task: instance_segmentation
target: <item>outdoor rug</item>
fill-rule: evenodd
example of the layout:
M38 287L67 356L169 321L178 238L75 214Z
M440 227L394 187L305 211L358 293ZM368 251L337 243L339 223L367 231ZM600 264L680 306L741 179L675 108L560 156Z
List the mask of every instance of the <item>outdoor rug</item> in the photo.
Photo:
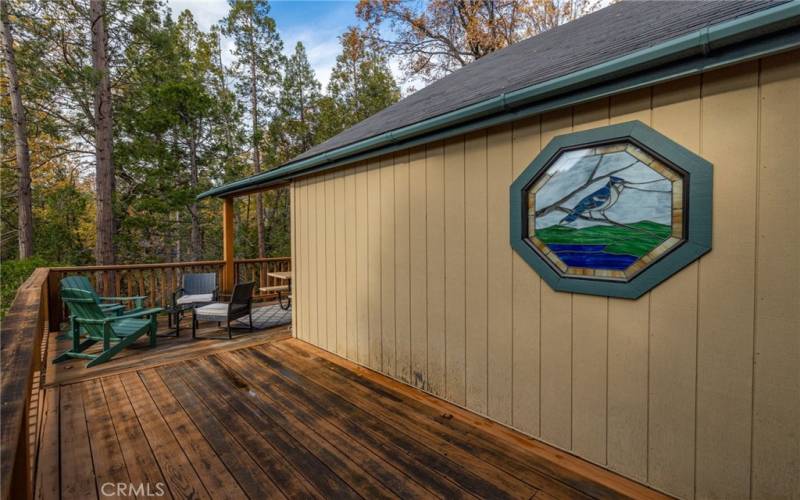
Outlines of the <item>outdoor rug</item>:
M266 329L291 323L291 308L287 310L283 310L277 303L272 305L255 308L252 311L253 327L257 329ZM236 322L243 326L248 326L248 318L244 317L236 320Z

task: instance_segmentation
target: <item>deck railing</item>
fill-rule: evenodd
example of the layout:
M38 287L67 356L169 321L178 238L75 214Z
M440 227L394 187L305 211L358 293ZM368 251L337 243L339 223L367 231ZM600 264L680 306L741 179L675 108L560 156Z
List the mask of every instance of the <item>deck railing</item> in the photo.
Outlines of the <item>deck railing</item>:
M173 292L180 286L182 274L192 272L215 272L220 275L224 266L224 260L205 261L148 264L39 268L22 284L3 321L0 340L2 381L0 396L0 430L2 434L0 458L2 493L0 500L31 498L33 491L34 455L38 445L38 408L32 408L33 388L38 388L44 353L42 345L46 328L56 332L67 315L59 295L59 283L64 276L87 275L100 296L145 296L147 306L160 306L170 303ZM236 281L256 281L255 300L268 299L272 296L258 292L258 287L282 284L267 274L271 272L291 270L291 260L287 257L278 258L244 259L234 261Z
M173 294L180 286L183 274L190 273L213 272L218 274L217 282L222 283L223 260L200 261L144 264L66 267L50 268L49 288L50 306L49 324L51 329L58 329L58 325L67 319L67 314L59 298L59 284L61 279L70 275L87 275L100 296L146 296L146 306L162 307L171 303ZM291 259L287 257L272 257L274 258L240 259L234 261L235 277L237 281L255 281L254 296L255 300L266 300L272 298L272 294L262 294L257 288L278 284L273 278L266 276L270 272L291 270Z
M38 413L30 411L33 387L39 385L36 379L42 364L42 344L47 314L49 269L39 267L21 286L2 323L0 343L0 363L2 374L0 393L0 437L2 445L0 452L0 465L2 489L2 499L26 499L32 496L32 450L36 450L38 431L35 421L31 426L31 420Z
M291 259L287 257L279 258L253 259L240 259L235 261L235 274L237 281L254 281L256 284L254 291L259 297L268 295L259 293L258 288L262 287L277 286L286 284L268 273L291 271Z

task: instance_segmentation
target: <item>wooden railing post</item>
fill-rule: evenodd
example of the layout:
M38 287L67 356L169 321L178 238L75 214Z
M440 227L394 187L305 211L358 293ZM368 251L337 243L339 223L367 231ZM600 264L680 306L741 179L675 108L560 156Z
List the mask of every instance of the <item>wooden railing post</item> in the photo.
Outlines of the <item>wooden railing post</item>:
M59 272L55 271L48 274L48 314L49 330L55 332L59 331L61 322L64 315L60 298L60 280L63 275Z
M234 198L225 198L223 202L223 255L224 265L222 275L222 289L223 293L231 293L235 282L234 245Z

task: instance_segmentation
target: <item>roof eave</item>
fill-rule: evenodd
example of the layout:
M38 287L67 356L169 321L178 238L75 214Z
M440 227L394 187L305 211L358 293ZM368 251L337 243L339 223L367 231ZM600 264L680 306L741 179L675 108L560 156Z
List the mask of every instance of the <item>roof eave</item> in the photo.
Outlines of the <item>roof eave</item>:
M278 168L217 187L200 194L197 198L235 196L287 182L296 176L308 174L321 168L356 161L369 152L399 144L408 144L411 140L487 116L497 114L594 85L696 56L708 57L711 53L731 45L748 41L800 25L800 0L793 0L784 4L714 25L570 74L503 94L429 119L301 160L286 164ZM675 78L690 75L685 69L670 75ZM774 46L775 51L787 49L786 42ZM762 50L749 55L762 57L766 52ZM694 68L694 72L708 70L706 66ZM727 65L737 61L737 57L727 59ZM669 79L666 75L659 75L660 82Z

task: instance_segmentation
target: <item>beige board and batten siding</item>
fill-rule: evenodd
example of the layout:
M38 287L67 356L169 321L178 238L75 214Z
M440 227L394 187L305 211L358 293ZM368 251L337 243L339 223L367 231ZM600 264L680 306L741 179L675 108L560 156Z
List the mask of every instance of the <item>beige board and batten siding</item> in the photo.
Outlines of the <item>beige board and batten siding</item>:
M292 184L292 213L296 266L294 330L297 337L470 409L668 493L685 498L800 498L800 167L800 52L795 51L652 87L363 162L336 172L297 180ZM714 163L714 250L636 301L554 292L509 246L508 191L510 183L554 135L638 119Z

